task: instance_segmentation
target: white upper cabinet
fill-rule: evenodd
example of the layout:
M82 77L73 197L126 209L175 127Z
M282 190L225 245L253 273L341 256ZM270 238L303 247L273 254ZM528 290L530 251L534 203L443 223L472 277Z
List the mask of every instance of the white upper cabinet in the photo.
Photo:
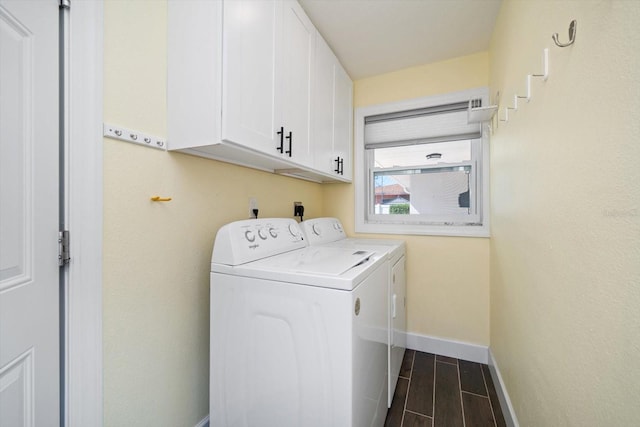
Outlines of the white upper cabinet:
M313 97L314 101L313 131L315 155L315 166L318 170L327 171L335 175L338 166L333 155L334 98L335 58L329 47L322 37L318 36L316 40L316 68Z
M351 120L351 83L330 50L320 58L316 55L317 39L322 39L300 5L294 0L168 0L168 148L263 170L320 182L350 180ZM331 157L344 158L343 175L332 172ZM317 160L319 140L328 144L322 166ZM327 108L328 118L317 121L315 107ZM320 90L316 72L326 73ZM320 94L329 98L321 103L313 99ZM326 61L324 66L318 67L316 60ZM328 137L319 138L318 133L328 133Z
M351 79L338 61L335 67L334 100L333 152L335 156L340 159L340 168L339 175L350 182L352 178L352 154L353 148L352 139L353 133L353 84Z
M222 47L222 1L196 0L185 1L177 0L169 0L168 6L167 115L168 120L167 139L169 150L183 150L209 146L220 143L222 85L221 81Z
M222 139L243 145L267 154L284 157L300 165L308 165L311 160L310 144L311 92L314 53L315 29L296 1L227 0L224 5L223 48L223 110Z
M259 0L255 1L240 1L226 0L224 6L223 41L223 110L222 139L240 144L265 153L276 154L276 128L280 128L281 104L275 100L278 96L278 81L276 73L280 66L279 62L282 36L281 13L281 4L276 1Z
M294 0L284 1L283 8L284 21L283 26L283 49L282 68L279 74L282 79L281 91L283 95L282 102L283 116L282 120L286 138L290 138L284 150L294 150L291 156L298 163L313 166L313 154L311 148L312 87L314 70L316 29L298 3Z
M350 181L352 177L352 168L351 164L352 152L352 104L353 86L351 80L323 38L318 34L316 41L316 63L313 98L314 103L313 130L313 144L315 155L315 168L321 171L335 175L338 180Z

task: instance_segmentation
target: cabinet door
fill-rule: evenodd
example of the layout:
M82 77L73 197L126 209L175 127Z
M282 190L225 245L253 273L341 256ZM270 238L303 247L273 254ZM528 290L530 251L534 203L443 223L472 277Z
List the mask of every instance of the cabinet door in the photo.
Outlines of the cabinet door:
M167 5L168 30L167 69L167 92L168 148L172 150L197 147L220 143L222 86L221 79L222 37L222 2L203 0L196 1L168 0Z
M353 85L351 79L339 63L336 63L335 69L334 86L334 115L333 138L333 149L334 157L342 158L341 177L347 179L351 180L352 176L352 137L353 127L352 123L353 111Z
M352 113L352 84L351 80L325 41L318 34L316 45L315 82L314 91L314 135L313 141L315 156L315 168L326 173L350 180L352 175L351 169Z
M283 5L283 36L282 67L278 75L282 80L279 86L282 91L282 105L283 117L282 124L285 134L285 157L289 158L297 163L310 166L312 162L311 144L311 123L312 105L311 101L313 64L314 60L316 29L298 3L293 0L286 0Z
M281 111L277 100L280 89L277 85L282 29L282 5L281 1L257 0L225 0L224 6L223 53L223 76L222 139L239 144L258 151L276 155L280 140L279 136Z
M313 127L313 148L315 155L314 167L323 172L334 174L338 166L333 151L334 125L334 87L336 60L332 51L322 37L318 35L316 41L316 56L313 98L314 102Z

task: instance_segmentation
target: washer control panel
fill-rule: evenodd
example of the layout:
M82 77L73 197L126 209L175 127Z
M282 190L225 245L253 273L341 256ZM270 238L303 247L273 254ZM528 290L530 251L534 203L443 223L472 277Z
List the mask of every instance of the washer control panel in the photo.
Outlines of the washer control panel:
M212 263L232 265L237 265L308 246L307 242L296 220L285 218L266 218L238 221L227 224L220 228L217 233L212 256Z
M310 245L322 244L344 239L347 237L345 232L339 219L335 218L326 217L324 218L317 218L303 221L300 225L301 228Z

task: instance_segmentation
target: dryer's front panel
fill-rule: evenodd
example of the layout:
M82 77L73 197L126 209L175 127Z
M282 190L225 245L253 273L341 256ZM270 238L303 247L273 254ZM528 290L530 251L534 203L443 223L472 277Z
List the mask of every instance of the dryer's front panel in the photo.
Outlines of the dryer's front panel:
M389 305L390 309L389 324L389 368L390 376L389 387L388 406L390 407L397 383L406 347L406 279L405 256L402 256L392 267L390 273L390 298Z
M387 411L388 379L388 261L385 261L361 283L354 289L351 315L354 323L353 346L353 385L354 389L353 416L353 427L383 426Z

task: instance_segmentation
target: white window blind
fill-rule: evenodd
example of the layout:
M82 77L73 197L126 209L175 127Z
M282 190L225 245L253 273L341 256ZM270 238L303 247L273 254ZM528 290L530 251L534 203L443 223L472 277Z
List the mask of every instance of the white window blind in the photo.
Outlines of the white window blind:
M389 147L472 139L481 138L481 125L477 123L467 123L467 112L468 102L393 113L365 117L364 136L365 149Z

